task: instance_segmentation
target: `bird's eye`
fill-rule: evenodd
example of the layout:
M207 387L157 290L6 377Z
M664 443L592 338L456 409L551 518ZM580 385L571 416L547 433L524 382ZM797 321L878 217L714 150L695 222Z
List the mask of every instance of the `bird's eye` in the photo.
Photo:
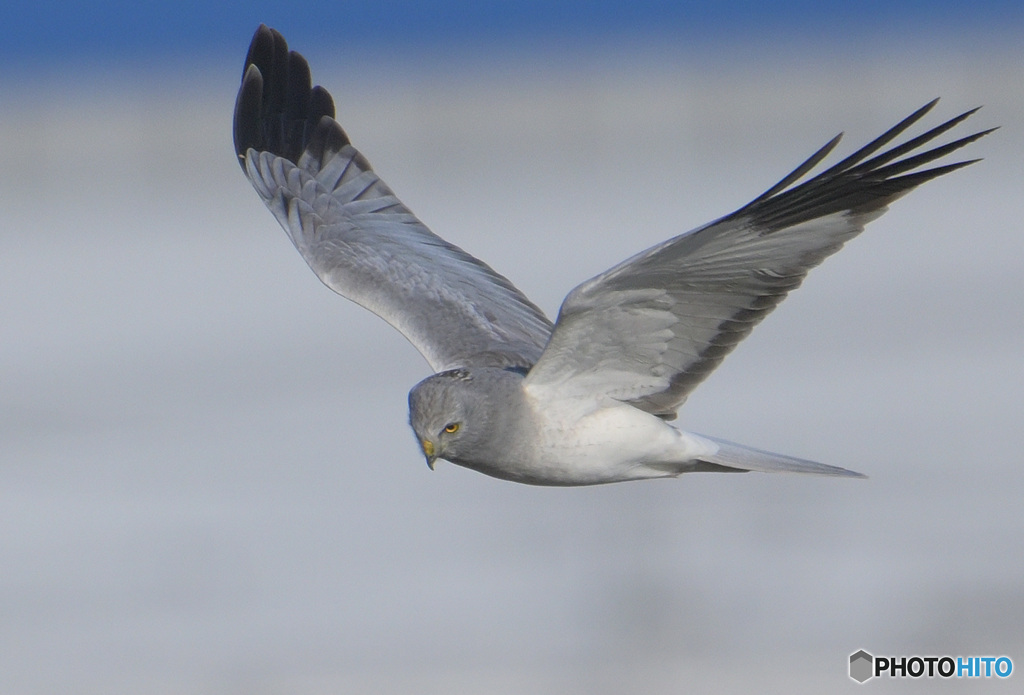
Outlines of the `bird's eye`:
M460 427L459 423L450 423L444 427L444 432L452 434L458 431Z

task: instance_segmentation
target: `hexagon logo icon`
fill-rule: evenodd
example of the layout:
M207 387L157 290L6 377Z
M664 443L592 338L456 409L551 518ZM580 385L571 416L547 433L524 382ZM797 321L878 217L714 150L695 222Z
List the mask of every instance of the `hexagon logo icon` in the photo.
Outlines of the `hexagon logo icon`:
M862 649L850 655L849 677L858 682L863 683L873 677L873 656Z

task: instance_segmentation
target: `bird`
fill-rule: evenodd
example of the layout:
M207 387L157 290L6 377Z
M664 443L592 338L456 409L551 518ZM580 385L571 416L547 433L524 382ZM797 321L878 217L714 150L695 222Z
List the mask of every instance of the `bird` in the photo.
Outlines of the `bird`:
M434 372L409 391L409 423L431 470L439 459L504 480L543 486L579 486L678 476L690 472L779 472L862 478L861 473L682 430L670 423L687 397L759 323L819 264L886 211L889 204L923 183L978 161L974 159L923 167L995 130L982 130L938 146L933 141L978 111L973 108L897 145L889 145L934 108L936 98L852 154L811 176L841 140L838 134L769 189L738 210L644 250L575 287L565 298L554 323L502 274L429 230L378 176L336 120L334 100L325 88L313 85L309 63L277 31L261 24L251 40L234 109L233 137L240 168L312 270L328 288L375 313L401 332L418 350Z

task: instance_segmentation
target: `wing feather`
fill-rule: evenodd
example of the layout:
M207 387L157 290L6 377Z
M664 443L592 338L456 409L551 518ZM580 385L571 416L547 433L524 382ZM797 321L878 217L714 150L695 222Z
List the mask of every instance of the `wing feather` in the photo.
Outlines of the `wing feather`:
M290 50L280 33L261 25L252 39L236 104L234 120L235 147L244 172L313 271L330 288L379 315L405 335L437 371L466 365L530 367L538 358L551 332L551 324L544 314L505 278L467 253L432 233L394 194L357 150L334 118L334 101L325 89L312 86L308 64L302 56Z
M830 153L839 141L838 135L778 183L744 207L712 223L654 246L578 286L564 301L548 346L525 380L528 389L557 388L562 396L604 393L670 420L686 397L763 318L800 284L809 271L863 230L864 225L884 213L888 204L922 183L976 161L970 160L908 173L992 132L985 130L917 154L910 154L966 119L978 109L973 109L881 154L875 154L929 112L937 100L922 107L864 147L809 180L798 182Z

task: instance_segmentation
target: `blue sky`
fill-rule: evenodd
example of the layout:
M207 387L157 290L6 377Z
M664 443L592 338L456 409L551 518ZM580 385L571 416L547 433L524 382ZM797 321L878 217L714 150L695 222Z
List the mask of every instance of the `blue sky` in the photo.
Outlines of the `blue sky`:
M515 3L492 0L355 0L245 1L153 3L124 0L85 2L46 0L34 3L2 3L0 24L4 29L0 57L11 68L147 58L166 60L196 52L238 51L258 23L266 22L306 45L345 36L348 43L440 52L456 43L479 46L583 42L652 35L692 45L708 41L737 40L762 43L808 40L839 41L868 38L895 40L921 33L944 36L953 42L967 34L1000 30L1007 34L1024 24L1024 4L1016 0L977 0L971 2L940 0L867 0L863 2L810 0L708 2L689 0L523 0Z

